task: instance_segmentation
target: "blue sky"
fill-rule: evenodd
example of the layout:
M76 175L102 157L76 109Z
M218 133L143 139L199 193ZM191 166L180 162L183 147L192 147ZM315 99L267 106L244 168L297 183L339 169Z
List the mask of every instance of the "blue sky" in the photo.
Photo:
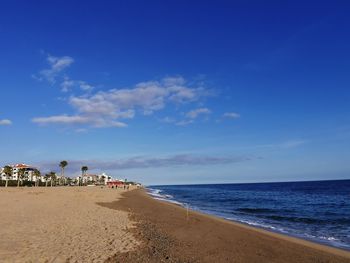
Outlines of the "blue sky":
M342 1L254 1L200 1L92 1L2 1L0 12L0 78L1 98L0 121L0 165L18 162L33 164L45 171L58 170L58 162L65 159L69 162L67 173L72 176L79 174L81 165L87 165L92 172L106 171L113 176L150 184L215 183L337 179L350 178L350 77L350 64L349 5Z

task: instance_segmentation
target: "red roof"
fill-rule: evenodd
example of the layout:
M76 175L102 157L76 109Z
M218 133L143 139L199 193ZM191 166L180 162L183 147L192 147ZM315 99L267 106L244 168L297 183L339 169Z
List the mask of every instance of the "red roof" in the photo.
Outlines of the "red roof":
M12 166L14 167L12 168L33 168L35 167L24 164L16 164Z

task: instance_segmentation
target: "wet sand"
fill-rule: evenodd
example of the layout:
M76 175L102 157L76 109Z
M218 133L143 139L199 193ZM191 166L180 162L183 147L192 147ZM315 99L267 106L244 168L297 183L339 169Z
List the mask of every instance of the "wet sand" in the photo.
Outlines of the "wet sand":
M350 252L286 236L251 227L191 211L188 216L185 209L176 205L153 199L146 194L144 190L135 190L125 194L121 200L109 203L101 203L100 205L113 209L129 212L131 220L136 221L136 228L129 230L141 244L136 250L120 253L110 258L107 262L182 262L241 262L258 263L271 262L319 263L324 262L341 263L350 262Z
M103 262L116 253L128 251L137 247L138 243L130 232L125 231L133 225L128 218L127 212L108 209L97 205L96 202L112 202L119 199L123 190L119 190L96 187L71 187L9 188L1 187L0 192L0 262L31 262L35 263L46 262Z

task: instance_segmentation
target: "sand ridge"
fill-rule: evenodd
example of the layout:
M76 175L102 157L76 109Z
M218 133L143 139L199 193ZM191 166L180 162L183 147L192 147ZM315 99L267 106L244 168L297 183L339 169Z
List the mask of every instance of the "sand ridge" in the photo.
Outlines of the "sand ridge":
M131 250L137 247L138 243L126 229L133 227L126 212L114 210L97 205L98 202L111 202L119 199L123 190L119 190L96 187L48 187L44 188L0 188L0 262L103 262L109 257L118 252L123 252Z

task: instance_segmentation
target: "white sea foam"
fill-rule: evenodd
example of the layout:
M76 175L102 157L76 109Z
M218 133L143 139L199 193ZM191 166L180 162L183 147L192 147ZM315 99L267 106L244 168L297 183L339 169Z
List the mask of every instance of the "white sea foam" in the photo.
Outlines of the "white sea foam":
M155 199L172 203L182 206L186 206L183 203L173 200L173 196L168 194L161 194L163 191L159 189L147 188L148 191L147 192Z
M227 217L229 218L225 218L225 219L242 223L253 226L261 228L268 229L272 230L276 232L288 233L289 232L284 229L279 227L277 227L270 225L259 222L247 220L237 218L233 218Z
M319 238L330 241L338 241L340 240L334 237L333 237L322 236L320 237Z

